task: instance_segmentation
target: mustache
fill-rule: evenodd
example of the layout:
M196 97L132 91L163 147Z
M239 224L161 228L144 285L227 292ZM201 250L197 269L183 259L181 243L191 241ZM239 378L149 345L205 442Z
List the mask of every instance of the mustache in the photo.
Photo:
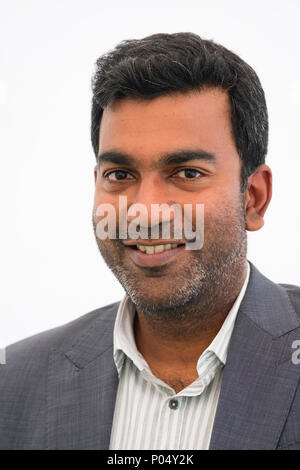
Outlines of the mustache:
M176 236L176 230L173 222L163 222L158 224L150 226L144 226L139 223L135 224L135 230L137 233L137 238L129 237L124 238L124 237L120 230L120 226L116 226L116 235L115 240L119 241L126 240L137 240L141 239L154 240L172 240L177 241L182 243L195 241L196 236L189 237L182 234L180 234L184 236ZM191 224L192 231L196 232L196 224ZM128 236L128 229L127 234Z

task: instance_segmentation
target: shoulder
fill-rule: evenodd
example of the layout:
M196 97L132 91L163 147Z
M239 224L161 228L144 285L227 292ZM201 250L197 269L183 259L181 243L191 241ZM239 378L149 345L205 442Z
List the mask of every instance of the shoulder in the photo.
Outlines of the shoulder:
M23 375L26 371L31 373L35 370L43 368L48 358L49 352L54 349L65 350L70 347L83 335L95 326L102 322L103 326L110 322L112 329L114 324L115 318L119 304L119 301L106 306L93 310L63 325L44 331L21 340L10 345L5 348L5 364L1 366L1 375L10 373L14 370L20 374L23 370ZM100 333L99 338L101 342L101 328L99 328Z
M98 342L106 344L107 338L112 333L119 302L117 302L89 312L68 323L49 330L44 331L10 345L6 349L6 363L0 365L0 449L45 449L45 428L47 420L47 409L49 363L53 350L58 350L64 355L75 343L81 344L82 338L89 338L90 332L94 331Z
M279 283L278 286L280 286L285 291L289 298L289 299L293 306L297 314L300 316L300 286L294 285L293 284Z

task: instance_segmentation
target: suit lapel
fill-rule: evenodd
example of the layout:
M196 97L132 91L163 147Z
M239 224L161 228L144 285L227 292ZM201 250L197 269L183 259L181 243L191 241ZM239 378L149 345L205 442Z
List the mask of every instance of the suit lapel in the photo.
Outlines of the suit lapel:
M112 425L118 382L118 376L113 357L113 327L118 305L103 308L95 320L82 334L74 344L66 350L53 350L50 355L48 372L47 395L47 422L46 449L108 449Z
M292 345L293 341L300 338L300 322L284 289L266 278L251 264L249 283L237 317L228 352L210 444L210 449L272 449L276 448L288 414L299 379L300 368L292 363L291 356L293 352Z

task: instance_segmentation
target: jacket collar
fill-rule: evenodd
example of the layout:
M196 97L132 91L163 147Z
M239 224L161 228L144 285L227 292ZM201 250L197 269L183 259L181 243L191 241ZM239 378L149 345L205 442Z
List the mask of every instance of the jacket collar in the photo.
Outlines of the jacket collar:
M119 303L115 303L94 311L95 317L76 339L72 338L67 339L65 344L58 349L54 349L50 352L47 385L47 422L46 449L79 450L108 449L109 445L118 384L118 375L113 359L113 332L114 322Z

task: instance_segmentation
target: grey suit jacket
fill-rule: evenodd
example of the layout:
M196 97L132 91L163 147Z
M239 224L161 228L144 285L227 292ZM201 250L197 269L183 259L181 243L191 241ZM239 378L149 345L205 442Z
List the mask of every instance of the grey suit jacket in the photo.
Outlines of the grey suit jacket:
M113 358L113 329L119 301L91 312L65 325L38 334L9 346L6 353L6 365L0 365L0 449L108 449L109 445L118 381L118 377ZM248 286L239 310L229 349L211 438L210 449L300 449L300 365L291 360L295 351L292 346L294 340L300 340L300 287L283 284L276 284L266 278L250 263L251 268Z

